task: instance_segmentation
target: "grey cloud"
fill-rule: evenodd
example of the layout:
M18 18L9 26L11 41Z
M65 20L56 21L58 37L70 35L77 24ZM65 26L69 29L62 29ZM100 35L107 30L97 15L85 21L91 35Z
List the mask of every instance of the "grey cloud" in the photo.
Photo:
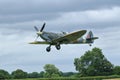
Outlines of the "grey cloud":
M49 0L51 1L45 0L31 0L27 1L23 0L18 1L14 0L3 0L5 1L0 1L0 23L10 23L30 21L38 20L42 21L43 20L51 20L61 17L60 14L62 13L64 16L64 13L71 12L84 11L89 10L100 9L111 8L115 6L120 6L120 1L118 0L98 0L100 1L96 0Z
M61 12L72 11L72 12L77 10L78 11L92 9L104 8L106 7L108 8L114 6L119 6L120 1L116 0L112 1L114 0L98 0L100 1L96 0L63 0L65 1L61 0L50 0L52 1L44 0L31 0L27 1L23 0L18 1L14 0L3 0L5 1L0 1L0 8L1 12L0 13L3 14L21 14L38 13L57 12Z
M7 24L11 23L9 24L14 23L26 22L33 21L38 21L36 20L44 21L48 21L54 19L55 19L61 16L60 14L48 13L43 13L45 14L41 13L39 14L28 14L14 15L0 15L0 23L2 24L6 24L7 22Z
M63 14L59 14L58 16L60 16L61 17L52 20L46 21L47 20L39 21L40 20L25 22L9 24L1 24L2 29L3 28L7 27L6 28L14 29L33 30L33 26L35 25L39 27L39 28L43 25L43 21L44 22L48 23L46 25L45 31L46 30L52 31L51 30L55 31L59 30L60 31L71 31L77 29L90 29L94 28L99 29L102 27L106 27L119 26L120 20L119 16L120 12L120 7L114 7L110 9L96 10L91 10L80 12L71 12ZM30 19L28 14L28 19L32 20L32 18ZM36 17L35 17L36 19L38 18ZM57 17L57 15L55 16ZM32 17L31 15L30 17ZM24 20L24 17L23 18ZM22 18L21 19L22 21Z

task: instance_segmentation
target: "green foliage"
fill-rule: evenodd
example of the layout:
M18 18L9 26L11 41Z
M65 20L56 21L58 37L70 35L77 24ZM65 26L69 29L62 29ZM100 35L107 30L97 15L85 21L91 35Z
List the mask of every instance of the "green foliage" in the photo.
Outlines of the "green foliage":
M45 73L46 72L42 71L40 73L36 72L33 72L28 74L28 78L43 78Z
M113 70L114 72L114 74L119 75L120 75L120 66L115 66Z
M39 78L39 73L37 72L31 72L33 73L29 73L28 76L30 78Z
M55 78L59 77L59 74L56 74L54 73L50 76L53 78Z
M10 75L7 71L0 69L0 80L5 79L9 79L10 77Z
M11 75L12 75L12 78L17 79L21 79L29 77L28 76L27 72L22 71L24 70L18 69L15 71L13 71Z
M63 75L61 76L66 77L70 77L74 75L76 75L76 73L72 72L65 72L61 74Z
M50 74L47 72L44 73L44 78L51 78L51 75L53 74Z
M41 71L39 75L40 78L43 78L44 77L44 73L46 72L42 71Z
M56 65L50 64L46 64L44 67L45 72L44 77L45 77L49 78L52 77L53 73L54 75L57 74L57 76L61 74L60 73L59 69L54 66Z
M113 69L113 65L108 61L102 53L101 49L97 48L93 48L92 51L87 51L84 55L79 58L75 58L74 63L74 64L76 68L76 70L80 72L81 76L93 76L104 75L108 75L112 74Z

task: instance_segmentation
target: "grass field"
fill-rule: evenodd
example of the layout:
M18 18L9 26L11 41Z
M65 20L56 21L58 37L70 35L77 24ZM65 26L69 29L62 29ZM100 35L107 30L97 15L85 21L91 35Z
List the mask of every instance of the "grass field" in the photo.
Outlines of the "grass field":
M95 76L81 77L77 78L73 77L75 78L71 77L65 77L51 78L34 78L20 79L6 79L9 80L120 80L120 75L112 75L110 76Z
M11 80L90 80L88 79L77 79L67 78L63 79L65 78L59 79L60 78L56 79L54 79L48 78L50 79L46 78L35 78L31 79L8 79ZM117 79L99 79L102 80L120 80L120 78L115 78ZM95 79L89 79L92 80L97 80Z
M37 78L34 78L34 79L10 79L10 80L52 80L52 79L39 79L39 78L37 79ZM120 78L116 78L116 79L102 79L102 80L120 80ZM65 79L65 80L73 80L73 79ZM56 79L56 80L62 80L62 79ZM80 78L79 80L81 80ZM64 80L64 79L63 79ZM77 79L78 80L78 79ZM88 80L88 79L87 80Z
M105 80L120 80L120 78L115 78L117 79L102 79Z

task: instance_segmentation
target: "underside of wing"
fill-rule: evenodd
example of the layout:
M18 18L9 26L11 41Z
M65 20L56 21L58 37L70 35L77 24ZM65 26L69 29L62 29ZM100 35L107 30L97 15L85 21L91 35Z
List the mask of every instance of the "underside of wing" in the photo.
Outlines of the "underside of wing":
M78 30L80 31L76 31L66 35L57 39L53 40L54 44L55 43L59 42L64 44L65 43L66 44L70 42L72 42L83 36L86 32L86 30Z
M40 41L35 41L33 42L28 43L30 44L50 44L50 42Z

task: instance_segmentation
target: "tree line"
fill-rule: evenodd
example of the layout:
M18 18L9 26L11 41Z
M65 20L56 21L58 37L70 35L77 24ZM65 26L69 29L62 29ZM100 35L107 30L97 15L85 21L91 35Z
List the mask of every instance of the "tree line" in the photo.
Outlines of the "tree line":
M120 75L120 66L115 66L109 61L107 59L103 54L101 49L97 48L93 48L92 50L86 51L84 55L79 58L75 58L74 61L74 63L76 71L78 71L77 73L75 72L63 72L58 69L55 65L51 64L46 64L44 67L44 71L38 72L36 72L28 73L20 69L18 69L12 72L11 74L4 70L0 69L0 79L14 79L29 78L47 78L62 77L77 77L92 76L101 76L116 75Z
M60 70L56 67L54 66L56 65L51 64L47 64L44 66L44 70L46 71L36 72L28 73L20 69L18 69L12 72L11 74L4 70L0 69L0 80L3 79L17 79L32 78L49 78L64 77L69 77L77 73L71 72L66 72L58 71Z

